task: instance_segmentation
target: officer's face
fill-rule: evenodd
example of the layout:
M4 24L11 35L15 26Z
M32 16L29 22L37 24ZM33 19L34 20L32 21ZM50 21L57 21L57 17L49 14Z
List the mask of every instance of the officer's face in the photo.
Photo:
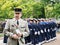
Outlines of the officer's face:
M15 18L20 18L22 15L22 13L20 12L15 12L14 15Z

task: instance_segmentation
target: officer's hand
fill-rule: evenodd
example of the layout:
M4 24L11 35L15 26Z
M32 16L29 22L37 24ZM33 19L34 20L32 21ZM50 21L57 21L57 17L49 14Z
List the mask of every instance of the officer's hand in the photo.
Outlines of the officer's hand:
M24 35L19 33L18 32L18 37L22 37Z
M18 39L18 37L15 33L14 35L12 35L13 40L14 39Z

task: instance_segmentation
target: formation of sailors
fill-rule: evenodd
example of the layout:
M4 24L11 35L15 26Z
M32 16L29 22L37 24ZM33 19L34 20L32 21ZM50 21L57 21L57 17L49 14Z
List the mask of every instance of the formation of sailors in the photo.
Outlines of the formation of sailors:
M41 18L43 19L30 19L26 20L28 21L28 26L30 31L30 35L29 36L25 38L26 42L27 45L31 44L32 45L41 45L46 42L49 42L56 39L56 35L57 25L54 21L51 20L53 19L45 19Z

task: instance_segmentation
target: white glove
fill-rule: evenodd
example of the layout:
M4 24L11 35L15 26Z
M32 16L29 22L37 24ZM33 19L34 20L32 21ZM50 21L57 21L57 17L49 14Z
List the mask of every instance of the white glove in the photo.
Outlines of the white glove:
M38 35L40 35L40 31L38 31Z
M42 33L44 33L42 29L41 32Z
M37 35L37 32L35 32L35 35Z
M44 29L45 31L46 33L46 29Z
M48 31L49 32L50 32L49 28Z

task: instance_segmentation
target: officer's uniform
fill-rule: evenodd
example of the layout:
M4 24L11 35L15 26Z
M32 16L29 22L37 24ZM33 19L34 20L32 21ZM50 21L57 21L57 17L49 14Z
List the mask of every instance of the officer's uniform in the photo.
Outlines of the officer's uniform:
M7 42L7 45L17 45L18 42L19 42L19 45L25 45L25 40L24 37L27 37L29 34L28 24L27 21L25 21L23 19L20 18L18 21L19 21L18 29L20 30L17 32L17 28L16 25L17 25L17 20L14 18L13 19L10 19L6 22L6 25L5 25L4 31L3 31L5 35L8 36L8 42ZM20 33L23 35L17 39L12 38L12 36L13 34L17 34L19 32ZM15 9L16 11L21 11L21 9L20 8L17 8ZM8 31L9 28L11 29ZM17 41L19 41L17 42Z
M43 44L42 43L42 37L41 32L41 28L38 22L37 26L38 30L38 39L39 45Z
M52 21L52 36L53 38L56 37L56 33L57 27L56 23Z
M50 35L49 24L48 22L45 22L45 29L47 30L45 30L46 42L49 42L50 38Z
M37 24L35 23L33 23L34 30L35 42L34 40L35 44L38 44L39 43L38 38L38 31Z
M44 22L39 22L38 24L40 28L42 39L42 43L44 43L45 39L44 28Z

